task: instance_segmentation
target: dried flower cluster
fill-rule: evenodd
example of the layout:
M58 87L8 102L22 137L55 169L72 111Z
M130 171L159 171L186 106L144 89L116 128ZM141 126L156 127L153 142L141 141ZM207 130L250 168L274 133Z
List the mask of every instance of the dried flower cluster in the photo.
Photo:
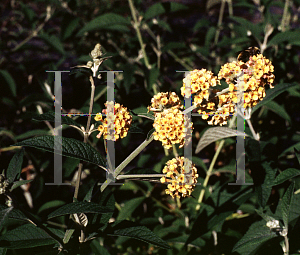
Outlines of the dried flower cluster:
M100 131L96 138L100 138L103 133L103 135L104 139L116 141L120 138L122 138L126 137L132 121L132 117L129 113L126 107L124 107L118 103L114 104L113 102L106 102L105 106L106 104L107 109L103 110L103 113L106 114L106 118L103 121L103 117L101 113L97 113L95 117L96 122L97 121L101 121L102 123L103 124L98 126L98 131Z
M191 161L183 157L179 157L168 161L162 172L166 175L159 180L163 183L168 183L166 191L166 194L170 194L173 198L182 196L183 197L190 196L194 188L197 181L198 176L196 167L192 163Z

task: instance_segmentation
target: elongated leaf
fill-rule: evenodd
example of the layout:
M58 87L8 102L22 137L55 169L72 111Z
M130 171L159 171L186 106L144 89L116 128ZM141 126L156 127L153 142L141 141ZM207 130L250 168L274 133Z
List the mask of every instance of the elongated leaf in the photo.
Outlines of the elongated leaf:
M117 220L124 220L131 216L131 215L138 206L144 201L145 197L144 196L142 197L134 198L126 202L124 206L120 212L117 218Z
M282 172L278 175L274 181L274 185L278 185L282 183L299 175L300 175L300 170L294 168L291 168L287 169Z
M45 33L43 33L39 35L46 43L58 52L62 54L63 56L65 53L64 48L62 43L61 42L59 38L54 35L49 35Z
M34 180L32 179L30 180L23 180L14 182L14 183L11 188L10 191L11 191L24 184L26 184Z
M196 153L197 154L198 153L204 148L208 145L220 139L221 139L234 136L246 136L248 135L244 133L227 127L212 127L205 131L205 132L201 138L196 148L195 154Z
M94 240L90 243L90 246L93 252L93 254L106 255L111 255L105 247L100 245L99 241L97 241L96 239Z
M20 174L22 169L23 158L24 154L24 150L22 149L15 154L11 160L7 169L6 176L7 180L8 178L9 183L12 183L15 179L19 179Z
M147 135L147 140L149 140L155 131L155 128L154 128L150 130Z
M232 252L239 252L239 253L244 255L248 255L257 250L262 244L271 239L277 236L275 232L270 231L270 230L266 225L266 224L265 220L261 220L261 221L253 223L250 227L246 234L242 237L234 247Z
M161 3L158 3L154 4L148 8L144 16L145 20L150 19L154 17L162 14L165 13L165 10L162 4Z
M297 85L296 83L284 83L282 84L278 84L272 89L267 90L266 93L266 97L261 101L254 107L252 109L251 115L252 114L258 109L262 106L266 104L267 103L272 100L280 94L290 88Z
M17 140L21 140L26 139L30 137L37 136L46 135L50 135L51 133L51 131L50 130L34 129L36 130L31 130L22 134L19 135L14 138Z
M279 44L285 41L289 44L290 44L294 45L292 44L296 43L296 45L299 44L300 40L300 35L298 31L288 31L284 32L281 32L275 35L268 43L268 47L270 46Z
M50 209L54 207L58 207L64 205L65 203L64 201L58 200L55 200L47 202L40 207L37 213L40 214L42 211Z
M128 27L130 24L129 20L120 15L113 13L107 13L105 14L97 17L88 23L78 32L76 36L81 36L86 32L87 32L104 29L113 30L118 30L122 32L127 31L129 31Z
M291 119L287 112L285 111L284 107L280 105L274 101L270 101L268 102L267 102L265 106L270 110L282 117L282 118L286 120L290 123L291 123Z
M10 74L5 70L0 70L0 75L3 77L9 88L13 97L16 97L16 85L14 80Z
M0 238L0 245L1 247L17 249L34 247L46 245L55 244L57 241L52 238L42 230L32 224L26 224L9 231L7 231L4 236L3 234Z
M48 215L48 219L55 217L56 217L69 214L84 213L95 213L97 214L110 213L114 210L106 206L102 206L92 202L88 202L84 201L82 202L76 202L64 205Z
M28 219L19 209L11 208L13 207L8 207L4 205L0 205L0 218L3 222L1 222L1 226L4 222L6 217L13 219L23 220L27 221Z
M260 38L263 31L262 26L258 25L260 24L255 24L252 22L243 18L239 17L232 17L229 19L231 19L239 23L243 28L243 29L247 31L247 30L251 31L251 32L256 38Z
M51 111L48 112L40 115L35 115L37 116L33 117L33 120L40 121L48 121L55 122L55 112ZM64 124L76 126L80 128L81 126L75 121L69 117L67 116L62 116L60 115L56 117L59 118L61 118L61 124Z
M54 136L40 136L38 137L34 137L18 143L13 146L24 146L37 148L43 150L60 154L67 157L75 158L94 164L104 166L105 162L99 152L98 152L92 147L88 144L82 142L72 138L59 137L62 139L58 139L58 144L54 143ZM61 151L59 150L61 147Z
M282 213L282 217L284 224L285 228L288 229L289 215L289 211L294 192L294 182L292 182L289 186L284 195L281 201L281 206L280 206Z
M171 249L171 247L163 240L146 227L144 226L137 226L135 223L127 221L121 221L123 222L118 222L114 223L112 228L109 228L108 233L106 234L113 236L122 236L129 237L149 243L165 249Z

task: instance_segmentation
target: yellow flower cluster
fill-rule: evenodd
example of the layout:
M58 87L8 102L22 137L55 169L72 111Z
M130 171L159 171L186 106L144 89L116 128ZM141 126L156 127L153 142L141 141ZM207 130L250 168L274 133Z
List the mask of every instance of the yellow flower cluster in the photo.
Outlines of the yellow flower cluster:
M103 110L103 113L107 115L105 119L103 121L103 117L101 113L97 113L95 117L96 122L97 121L101 121L102 123L103 124L98 126L98 131L100 131L96 138L100 138L103 133L103 135L105 140L111 140L115 141L119 139L119 138L123 138L127 136L132 120L132 116L129 113L126 107L124 107L118 103L114 104L113 102L106 102L105 107L106 105L107 109Z
M251 108L264 98L266 94L265 91L265 85L268 84L272 88L273 88L272 84L274 80L274 75L271 73L275 70L270 60L266 59L262 54L257 54L259 55L250 56L248 61L245 63L241 61L237 62L228 63L223 66L222 67L218 75L219 79L225 78L226 81L229 85L229 93L232 103L239 103L243 96L244 104L244 108Z
M151 100L151 106L148 107L148 111L161 111L166 108L170 108L173 107L177 108L181 108L184 106L182 106L179 98L176 94L175 92L164 92L166 93L161 92L154 96Z
M184 143L189 141L191 137L188 137L187 132L185 129L185 121L189 124L187 128L192 128L193 124L188 119L184 119L184 114L177 108L173 107L168 109L165 109L161 112L155 114L155 119L153 125L155 129L154 135L154 139L161 141L163 146L168 149L172 147L172 144L180 144L180 148L184 146Z
M209 88L217 85L220 84L218 77L214 76L212 72L205 69L201 69L201 70L196 69L192 71L183 79L183 85L181 88L181 92L182 96L184 96L188 97L192 94L195 94L194 99L194 104L198 105L202 103L203 99L209 100Z
M166 175L160 179L161 183L168 183L166 193L170 195L174 198L175 197L180 197L180 193L182 197L190 196L197 182L198 175L197 170L194 164L189 160L183 157L178 157L180 158L175 158L167 162L165 168L164 166L163 173Z

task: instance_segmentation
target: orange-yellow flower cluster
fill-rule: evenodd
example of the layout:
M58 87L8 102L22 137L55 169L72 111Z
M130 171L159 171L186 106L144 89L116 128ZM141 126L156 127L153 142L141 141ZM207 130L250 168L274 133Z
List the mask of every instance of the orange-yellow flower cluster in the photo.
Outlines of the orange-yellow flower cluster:
M163 146L168 149L172 147L172 144L180 144L180 148L184 146L184 143L189 141L191 138L188 134L187 129L192 129L192 124L187 117L185 119L183 112L179 109L183 107L180 101L178 96L173 92L167 92L165 93L159 93L152 98L151 102L151 106L147 107L149 111L153 111L155 114L155 119L153 125L155 129L154 135L154 139L161 141Z
M201 69L201 70L196 69L192 71L183 79L183 85L181 88L181 92L182 96L184 96L188 97L192 94L195 94L193 99L194 103L198 105L202 103L203 99L208 100L209 98L209 88L213 87L219 84L220 84L218 77L214 76L212 72L205 69Z
M163 183L168 183L166 193L170 195L174 198L175 197L180 197L180 193L182 197L190 196L197 182L198 175L197 170L194 164L189 160L183 157L178 157L180 158L175 158L167 162L164 168L162 173L167 174L159 180Z
M129 113L126 107L124 107L118 103L114 104L113 102L106 102L105 106L106 104L107 109L103 110L103 113L107 115L105 119L103 121L103 117L101 113L97 113L95 117L96 122L97 121L101 121L102 123L103 124L98 126L98 131L100 131L96 138L100 138L103 133L103 135L104 139L116 141L120 138L122 138L126 137L132 121L132 117Z

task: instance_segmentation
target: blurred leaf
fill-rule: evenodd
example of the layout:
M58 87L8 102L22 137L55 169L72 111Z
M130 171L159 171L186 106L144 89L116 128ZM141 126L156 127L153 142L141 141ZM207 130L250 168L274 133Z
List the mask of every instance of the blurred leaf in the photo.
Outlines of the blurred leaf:
M53 153L55 152L67 157L75 158L94 164L98 165L105 166L106 164L99 152L92 147L88 144L82 142L72 138L58 137L57 142L58 143L54 143L54 136L40 136L25 140L13 145L16 146L25 146L32 147L43 150Z
M282 183L299 175L300 175L300 170L294 168L290 168L288 169L287 169L282 172L278 175L274 181L274 184L272 185L278 185Z
M65 204L65 202L61 200L53 200L48 202L47 202L42 205L39 209L37 213L38 214L39 214L44 211L52 208L61 206Z
M44 135L48 135L52 132L48 130L36 129L35 130L31 130L19 135L15 137L16 140L20 140L28 138L33 136Z
M282 198L280 208L282 213L282 217L284 224L285 228L288 229L290 205L291 205L291 201L293 197L294 191L294 182L292 182L287 189L285 193Z
M62 43L59 38L54 35L49 35L45 33L40 33L39 36L42 39L50 46L57 51L63 55L65 54L64 48Z
M131 215L134 211L145 199L144 195L143 197L133 198L126 202L125 203L125 204L121 209L117 218L117 221L124 220L131 217Z
M70 177L73 172L77 169L78 165L80 162L80 160L78 159L70 158L66 158L63 164L63 170L62 168L63 173L63 177L68 178Z
M129 129L128 132L132 133L136 133L145 134L145 132L140 128L136 125L134 124L132 124Z
M300 163L300 155L299 151L295 148L294 147L295 154L297 158L299 165Z
M26 184L34 180L32 179L30 180L23 180L14 182L10 190L11 191L12 191L18 187L22 185Z
M283 42L285 42L291 45L296 44L296 45L300 43L300 35L299 31L287 31L283 32L280 32L274 36L268 42L267 47L269 47L273 45L277 45Z
M158 78L160 73L158 68L153 68L148 71L150 72L147 72L147 86L150 91L152 89L152 85L155 84Z
M68 16L68 19L64 19L69 23L67 25L63 26L61 34L62 34L62 40L65 40L70 37L77 27L79 26L80 22L80 18L78 17L75 18Z
M243 29L247 31L247 30L251 31L252 34L258 39L260 39L261 35L263 32L262 28L259 24L255 24L252 22L241 17L234 17L232 16L229 18L236 22L240 24L241 25Z
M272 100L280 94L285 91L289 88L298 85L295 83L280 83L282 84L278 84L272 89L270 89L266 91L266 97L255 106L252 109L251 115L252 114L258 109L262 106L266 104L267 103Z
M300 142L297 143L289 147L282 152L279 156L280 157L281 157L288 153L289 152L293 152L296 148L296 150L300 150Z
M210 144L220 139L221 139L234 136L247 136L247 134L241 132L227 127L212 127L208 129L207 129L199 141L195 151L196 155L198 153L204 148Z
M0 246L0 255L6 255L7 249L8 248L1 248Z
M144 226L137 226L134 222L124 221L120 221L122 222L117 222L113 223L111 227L107 228L106 230L107 235L114 236L123 236L132 238L146 242L154 245L164 249L171 249L171 247L163 240L146 227Z
M13 97L16 97L16 93L17 93L16 89L16 85L14 80L10 74L5 70L0 70L0 75L2 76L9 88Z
M95 238L90 244L90 246L93 252L93 254L98 255L96 254L101 255L99 254L104 255L110 255L110 254L107 249L103 246L100 245L99 240L98 242Z
M131 26L129 20L120 15L113 13L107 13L100 16L99 16L92 20L88 23L77 33L77 37L81 36L86 32L87 32L104 29L111 30L116 30L122 32L128 32L129 30L127 26Z
M123 69L124 71L123 70L124 76L124 83L123 83L127 94L130 94L130 89L132 84L134 80L134 74L136 67L135 65L127 64L126 64Z
M242 237L234 247L232 251L233 252L238 252L241 254L245 255L249 255L253 253L255 251L257 251L260 246L267 241L277 236L275 232L271 231L270 230L266 225L266 224L265 220L261 220L261 221L253 223L250 227L246 234Z
M23 213L23 212L18 209L16 209L13 207L8 207L4 205L0 205L0 212L1 226L5 220L6 217L13 219L22 220L27 221L28 219Z
M148 8L144 15L144 18L145 20L150 19L161 14L165 13L165 10L162 4L163 3L158 3L154 4Z
M223 1L219 0L208 0L206 3L206 10L208 10L213 6L217 4L219 4Z
M43 114L37 115L33 117L33 120L40 121L48 121L55 122L55 118L56 118L55 112L51 111L49 111ZM61 118L61 124L64 124L76 126L80 128L81 126L75 121L71 118L67 116L64 116L58 115L57 118Z
M155 128L154 128L150 130L147 135L147 140L149 140L151 136L152 136L155 131Z
M213 42L214 36L215 38L216 28L212 26L208 28L208 30L205 37L205 44L204 44L206 47L212 44Z
M95 214L110 213L114 211L110 208L96 204L97 203L82 201L84 202L76 202L64 205L48 215L48 219L60 216L69 214L88 213L97 213Z
M291 123L291 119L287 112L285 111L284 107L280 105L274 101L270 101L268 102L267 102L265 106L270 110L282 117L282 118L286 120L290 123Z
M26 224L13 229L6 232L5 235L0 236L0 246L12 249L17 249L34 247L48 245L57 243L57 241L52 238L42 230L32 224Z
M24 151L22 148L21 150L17 151L11 160L7 169L6 174L6 178L8 179L9 183L12 183L15 179L19 179L21 174L22 166L23 161Z

